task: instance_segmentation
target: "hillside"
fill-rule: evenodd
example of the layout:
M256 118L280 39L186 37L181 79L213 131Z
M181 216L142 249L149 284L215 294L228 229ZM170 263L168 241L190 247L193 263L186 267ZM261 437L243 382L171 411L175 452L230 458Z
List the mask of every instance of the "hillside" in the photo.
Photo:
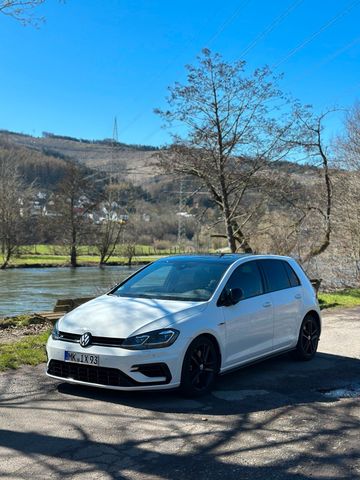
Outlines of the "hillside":
M140 145L128 145L120 143L115 143L108 139L100 141L95 141L59 136L51 134L45 134L41 137L35 137L18 133L0 130L0 143L13 147L34 151L46 156L56 158L76 161L90 168L107 172L127 174L135 183L140 183L146 177L154 175L154 168L149 166L152 156L156 150L156 147Z
M137 184L146 183L158 173L151 164L154 154L158 151L157 147L142 145L129 145L121 143L114 143L111 139L99 140L91 140L60 136L44 132L42 138L4 130L0 130L0 143L19 148L34 151L47 157L72 160L80 163L89 168L115 174L119 173ZM269 167L271 171L277 171L291 176L295 182L311 184L318 177L318 169L312 166L299 164L289 161L281 161Z

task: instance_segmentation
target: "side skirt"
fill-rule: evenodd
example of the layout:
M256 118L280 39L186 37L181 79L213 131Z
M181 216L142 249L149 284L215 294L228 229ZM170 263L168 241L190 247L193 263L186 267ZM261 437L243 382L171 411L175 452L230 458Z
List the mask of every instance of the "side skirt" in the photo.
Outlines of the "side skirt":
M280 356L286 353L293 351L297 347L290 347L292 348L287 348L283 350L257 358L258 359L246 361L233 366L227 367L226 367L219 372L219 375L221 375L229 373L238 370L242 368L245 368L251 365L255 365L256 364L275 357Z

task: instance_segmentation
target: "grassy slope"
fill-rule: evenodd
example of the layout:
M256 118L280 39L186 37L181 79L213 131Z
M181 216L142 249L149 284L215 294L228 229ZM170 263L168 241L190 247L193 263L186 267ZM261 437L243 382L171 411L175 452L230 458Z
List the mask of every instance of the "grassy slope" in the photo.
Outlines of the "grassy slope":
M338 291L331 293L319 293L319 302L322 309L332 308L337 307L351 307L355 306L360 305L360 289L353 289L349 290Z
M45 344L50 332L49 331L37 335L33 335L26 337L19 341L8 344L0 344L0 371L3 371L7 369L15 369L24 364L35 365L45 362L46 360Z
M55 256L60 255L69 256L69 247L62 245L56 245L38 244L36 245L29 245L21 247L21 254L30 256L35 255L53 255ZM137 255L151 255L158 254L160 250L155 250L152 246L146 245L138 244L135 246ZM77 249L79 255L93 255L98 256L98 251L96 247L92 246L84 245L80 245ZM114 254L120 256L122 251L122 247L120 245L116 247ZM161 250L161 253L167 254L171 253L169 249Z
M70 261L69 256L59 255L22 255L21 257L15 258L11 260L10 265L40 265L44 264L49 265L69 265ZM80 255L82 256L78 256L77 260L79 264L92 264L94 265L99 264L99 257L90 255L90 256ZM159 256L154 256L146 255L144 256L134 256L132 259L132 263L137 263L151 262L159 258ZM121 256L114 256L110 258L110 262L114 262L126 265L128 262L128 258Z
M70 261L68 250L66 246L48 245L39 245L23 246L20 251L20 255L11 259L10 264L15 266L20 265L30 266L43 265L52 265L56 266L65 265L69 265ZM160 252L154 251L154 248L144 245L136 245L136 254L132 259L132 263L144 263L151 262L157 259L162 255L168 255L172 252L165 250ZM78 264L90 264L95 265L99 263L99 257L96 248L84 245L78 247ZM128 258L122 255L121 249L118 247L109 261L125 265L128 264Z

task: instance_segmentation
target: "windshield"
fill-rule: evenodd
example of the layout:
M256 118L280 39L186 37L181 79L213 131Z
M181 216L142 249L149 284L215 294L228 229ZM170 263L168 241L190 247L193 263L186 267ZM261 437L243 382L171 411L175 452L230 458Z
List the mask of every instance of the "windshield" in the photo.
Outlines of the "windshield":
M145 268L118 286L111 294L123 297L137 297L159 299L197 301L206 301L210 299L224 273L229 266L229 262L222 262L214 260L199 261L193 260L163 260L154 263Z

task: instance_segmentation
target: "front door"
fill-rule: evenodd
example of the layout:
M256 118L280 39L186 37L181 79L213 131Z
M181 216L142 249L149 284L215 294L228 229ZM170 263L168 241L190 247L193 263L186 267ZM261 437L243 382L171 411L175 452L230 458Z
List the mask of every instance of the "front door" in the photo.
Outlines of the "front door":
M273 307L271 295L265 292L263 281L256 261L249 261L239 266L231 275L225 287L225 291L239 287L242 291L242 299L235 305L218 307L221 308L226 327L226 349L224 365L225 368L260 357L265 354L271 352L273 339Z

